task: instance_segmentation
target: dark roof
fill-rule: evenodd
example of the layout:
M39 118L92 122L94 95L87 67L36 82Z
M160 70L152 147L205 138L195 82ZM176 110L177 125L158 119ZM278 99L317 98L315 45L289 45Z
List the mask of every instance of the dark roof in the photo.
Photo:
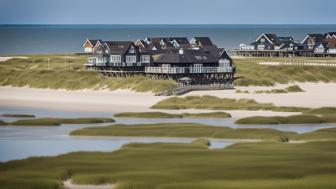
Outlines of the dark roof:
M280 43L279 39L277 35L272 33L273 34L264 34L273 44L277 46L281 45L281 41Z
M201 44L203 46L212 46L213 44L209 37L194 37L196 40L196 42L199 46Z
M319 34L313 33L315 34L308 34L308 36L306 37L314 38L316 44L317 43L324 43L325 37L325 35L323 34Z
M329 32L324 35L329 35L327 34L331 35L329 36L336 35L336 32Z
M172 37L167 39L169 40L167 41L174 41L174 40L180 45L189 45L189 42L187 38L185 37Z
M201 50L183 50L183 54L179 54L178 52L172 52L172 51L165 53L154 55L153 56L153 62L158 63L216 63L218 62L218 58L213 56L212 54L205 52Z
M133 42L131 41L106 41L105 43L108 47L110 49L110 53L113 54L125 54L131 46L132 44L133 46Z
M140 41L144 48L148 48L148 44L143 40L137 40Z
M220 54L220 58L227 59L231 61L232 61L232 59L228 54L226 50L224 49Z
M286 44L294 42L294 39L293 38L289 36L290 37L278 37L278 39L280 42L281 43Z

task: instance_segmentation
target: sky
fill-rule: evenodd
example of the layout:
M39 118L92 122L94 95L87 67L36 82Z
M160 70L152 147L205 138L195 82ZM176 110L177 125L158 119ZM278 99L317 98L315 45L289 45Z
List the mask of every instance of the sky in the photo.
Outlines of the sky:
M336 24L336 0L0 0L0 24Z

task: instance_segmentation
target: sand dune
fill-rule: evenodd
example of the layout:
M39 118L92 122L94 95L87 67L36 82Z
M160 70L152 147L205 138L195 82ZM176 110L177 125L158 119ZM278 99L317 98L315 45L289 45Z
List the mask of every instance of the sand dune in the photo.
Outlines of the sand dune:
M45 89L36 89L24 87L23 88L15 87L0 87L0 106L4 107L7 106L30 107L54 109L67 110L71 111L106 112L116 113L119 112L130 112L159 111L150 109L152 105L160 101L170 97L160 96L156 96L152 93L141 93L128 90L118 90L114 91L102 90L97 91L89 90L73 91ZM276 94L253 94L235 93L235 90L209 91L197 91L189 93L183 96L198 95L210 95L225 98L245 98L254 99L259 102L272 103L278 106L290 106L309 107L313 108L325 106L332 106L336 107L336 83L296 83L307 92L296 93ZM282 116L291 115L294 113L284 112L257 111L233 110L235 111L224 111L231 113L234 118L239 118L249 116L267 115L268 116L278 115ZM256 90L269 90L273 88L284 88L289 85L278 85L273 87L237 87L237 89L243 90L247 90L252 92ZM203 112L209 112L215 110L163 110L164 112L175 113L179 113L188 112L192 113Z

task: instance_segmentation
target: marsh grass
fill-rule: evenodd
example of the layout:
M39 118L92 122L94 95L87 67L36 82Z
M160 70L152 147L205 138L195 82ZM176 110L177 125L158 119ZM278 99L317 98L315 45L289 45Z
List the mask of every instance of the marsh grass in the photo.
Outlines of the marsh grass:
M235 122L237 124L249 124L253 125L274 124L311 124L332 123L336 123L336 114L334 115L317 116L313 115L297 115L281 117L282 116L270 116L272 117L257 116L249 117L240 119Z
M193 188L200 189L204 188L211 189L266 189L270 188L275 189L294 188L317 189L315 188L333 189L336 184L336 153L336 142L330 141L326 142L313 142L302 144L289 144L274 142L246 143L236 144L223 149L210 150L204 146L203 142L196 142L189 144L157 143L151 144L128 144L118 151L106 153L98 152L78 152L54 157L32 158L4 163L0 163L0 181L1 189L55 189L62 188L61 180L71 177L72 181L79 184L90 184L117 183L117 189L142 189L146 188L177 189Z
M220 98L212 96L189 96L185 97L172 97L161 101L157 103L150 108L155 109L199 109L222 110L269 110L273 111L296 112L300 112L304 111L309 110L309 108L291 107L280 107L276 106L271 103L260 103L252 99L240 99Z
M273 140L278 141L282 138L289 137L296 134L292 132L284 132L271 129L257 129L253 128L241 129L234 129L226 127L219 127L207 125L192 123L158 123L156 124L147 124L125 125L118 124L110 126L104 127L93 127L85 128L77 130L71 132L70 135L81 136L120 136L143 137L180 137L203 138L221 138L244 139L258 139Z
M8 125L23 126L58 126L62 124L81 124L100 123L110 123L114 122L114 120L110 118L37 118L35 119L29 119L17 120L13 122L7 123Z
M116 77L112 78L103 78L95 71L90 71L85 69L83 64L87 61L87 56L57 55L26 55L28 59L13 59L0 63L0 85L5 86L13 86L20 87L27 86L35 88L65 89L72 90L91 89L95 90L102 89L108 89L112 90L119 89L131 89L131 90L144 92L146 91L159 92L176 87L176 82L172 80L151 80L150 78L143 76L137 76L125 78ZM68 57L67 59L63 58L66 56ZM48 64L48 59L50 60Z
M228 118L232 116L228 113L224 112L219 112L199 113L188 113L176 114L172 114L161 112L126 112L122 113L114 114L114 117L122 117L141 118Z

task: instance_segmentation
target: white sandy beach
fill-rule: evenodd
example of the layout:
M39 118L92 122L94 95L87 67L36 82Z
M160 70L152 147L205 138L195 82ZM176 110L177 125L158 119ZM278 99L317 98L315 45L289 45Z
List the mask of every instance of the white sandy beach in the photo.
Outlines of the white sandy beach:
M45 89L36 89L25 87L0 87L0 106L4 107L8 106L42 108L76 111L101 112L109 112L113 113L120 112L130 112L157 111L149 108L154 104L169 97L161 96L156 96L152 93L141 93L128 90L117 90L113 91L103 90L96 91L90 90L73 91ZM297 93L275 94L253 94L235 93L235 90L209 91L197 91L189 93L183 96L200 95L210 95L225 98L236 98L234 99L245 98L254 99L259 102L272 103L278 106L290 106L309 107L313 108L327 106L336 106L336 83L297 83L305 92ZM262 115L265 116L280 115L284 116L294 114L287 112L255 111L232 110L234 111L225 111L232 114L233 118L237 118ZM258 90L269 90L275 88L284 88L292 84L280 85L272 87L236 87L240 90L247 90L251 92ZM213 110L164 110L164 112L174 113L191 112L209 112Z

